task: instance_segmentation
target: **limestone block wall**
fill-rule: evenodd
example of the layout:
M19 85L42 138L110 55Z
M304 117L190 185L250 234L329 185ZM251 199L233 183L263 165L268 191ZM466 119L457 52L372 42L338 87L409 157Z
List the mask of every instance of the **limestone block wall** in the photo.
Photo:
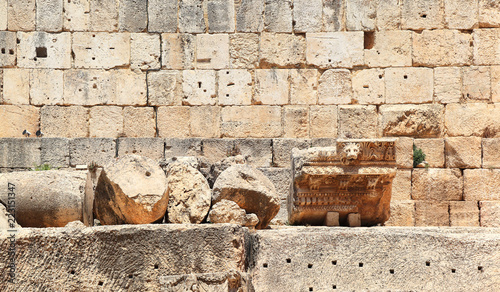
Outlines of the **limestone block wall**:
M192 141L200 141L204 155L212 159L209 145L234 145L235 141L249 141L254 159L266 161L264 167L271 169L288 169L289 150L294 146L305 147L337 138L399 137L400 153L407 158L400 165L396 180L391 225L500 225L500 194L497 186L500 164L500 8L495 1L481 0L452 1L448 0L238 0L0 0L0 138L19 138L25 129L34 134L39 129L50 139L1 140L2 170L32 167L31 161L45 161L70 167L91 158L96 161L109 156L117 156L130 138L142 138L142 146L164 156L173 148L165 142L175 138L189 146ZM424 149L430 169L412 169L411 150L413 144ZM29 165L13 158L25 150Z

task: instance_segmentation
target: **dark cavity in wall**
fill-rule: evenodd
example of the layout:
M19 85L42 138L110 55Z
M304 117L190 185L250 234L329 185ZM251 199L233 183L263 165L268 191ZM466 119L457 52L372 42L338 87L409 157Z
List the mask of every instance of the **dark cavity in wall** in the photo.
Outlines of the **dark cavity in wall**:
M364 32L364 49L372 49L374 46L375 41L375 37L374 32Z

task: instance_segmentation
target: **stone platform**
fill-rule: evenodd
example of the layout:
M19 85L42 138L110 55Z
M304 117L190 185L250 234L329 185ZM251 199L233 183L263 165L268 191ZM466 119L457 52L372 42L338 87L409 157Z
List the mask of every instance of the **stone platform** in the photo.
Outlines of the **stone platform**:
M242 227L227 224L193 225L130 225L81 228L24 228L16 234L16 284L9 284L8 264L9 232L0 231L0 291L190 291L195 288L204 291L260 291L375 291L385 290L408 291L494 291L500 287L500 228L419 228L379 227L367 228L285 227L254 232Z

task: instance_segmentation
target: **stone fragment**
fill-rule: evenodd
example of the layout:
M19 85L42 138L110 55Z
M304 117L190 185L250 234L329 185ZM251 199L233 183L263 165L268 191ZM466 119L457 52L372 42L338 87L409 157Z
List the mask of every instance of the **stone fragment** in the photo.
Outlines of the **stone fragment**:
M165 214L169 199L167 189L167 179L162 169L152 160L148 158L135 155L128 155L115 160L105 165L99 177L95 192L94 211L97 218L103 225L124 224L143 224L152 223L161 219Z
M194 69L194 63L195 49L196 45L195 36L187 34L161 34L162 44L162 69Z
M239 5L236 9L236 32L262 32L264 25L264 0L242 0Z
M339 213L337 212L328 212L325 219L324 225L327 226L340 226L339 219Z
M246 70L235 69L233 70L222 70L217 72L218 88L218 105L250 105L252 101L252 76L250 72Z
M464 172L464 201L487 201L500 200L500 169L465 169Z
M292 10L293 4L291 0L265 0L264 19L264 31L275 32L291 33L293 29L292 24Z
M233 165L220 174L215 183L213 188L212 199L213 203L217 203L224 199L236 202L240 208L244 209L248 213L253 213L257 215L259 222L256 226L257 230L266 228L271 220L279 211L280 205L280 201L275 188L271 181L260 171L248 165Z
M462 175L459 169L444 169L430 168L428 169L414 169L412 176L412 199L417 200L448 201L458 201L462 200L463 186L463 180Z
M89 30L90 26L90 0L74 0L72 1L63 1L64 8L63 9L63 25L65 30L70 31L85 31Z
M327 106L324 105L320 106L310 106L310 133L311 137L319 138L328 137L337 137L337 129L338 111L337 106Z
M415 139L414 144L417 148L421 149L426 156L425 160L428 164L429 167L434 168L440 168L444 167L445 159L445 144L443 139Z
M432 69L426 68L389 68L385 70L386 102L389 103L425 103L432 102L433 96L433 74Z
M53 32L58 32L62 30L63 26L63 0L36 0L36 29L40 31Z
M148 25L148 2L140 0L120 0L119 6L119 10L118 27L119 31L136 32L142 32L146 30Z
M89 226L94 226L95 224L94 214L93 210L95 195L95 189L97 185L99 177L103 168L98 167L94 164L89 166L89 171L87 171L87 175L86 180L84 193L83 208L83 222L84 226L82 227Z
M152 106L162 106L181 105L182 87L182 76L179 71L164 70L160 71L154 71L148 72L147 82L148 90L148 104Z
M364 36L363 32L332 32L328 33L306 33L306 59L308 64L316 66L320 68L337 68L335 67L351 68L355 66L359 66L364 64L364 52L363 48L364 40Z
M183 82L182 84L183 94L182 105L215 105L217 101L216 84L216 76L215 71L211 70L184 70L183 73Z
M427 1L421 0L413 1L415 0L404 0L402 3L402 29L418 30L433 29L437 29L444 28L444 13L441 8L441 0L431 0Z
M10 31L31 31L35 30L36 16L36 0L14 0L16 1L9 0L7 8L7 26Z
M351 72L346 69L331 69L324 72L321 76L319 80L318 91L318 104L350 104L352 97L352 91Z
M121 1L111 0L89 0L90 4L90 17L89 21L90 25L90 31L103 31L114 32L118 30L119 8Z
M283 105L289 103L289 93L290 87L288 82L289 74L289 70L285 69L257 69L255 71L254 104L275 105Z
M2 174L0 176L0 181L5 187L0 190L0 201L7 202L8 195L9 191L7 186L13 183L15 196L15 211L17 222L23 227L63 227L69 222L77 220L82 220L82 204L84 197L84 188L86 180L86 174L81 172L54 170L49 170L45 171L17 172Z
M479 211L477 202L467 201L451 201L450 204L450 226L466 226L479 227Z
M89 110L81 106L59 107L61 106L43 106L40 111L40 123L41 129L45 136L46 137L64 137L68 138L85 137L89 136L89 126L88 122L89 118Z
M74 54L74 66L77 68L99 68L108 69L127 66L130 65L130 33L114 33L112 34L100 32L75 32L73 35L73 41L72 50ZM68 53L68 59L70 56L69 51Z
M63 90L64 81L63 80L63 72L65 72L61 70L41 69L33 69L30 73L29 83L30 87L30 94L31 104L40 106L45 105L61 105L65 104Z
M214 205L210 211L209 215L209 219L211 223L228 223L237 224L248 227L254 227L258 224L259 220L256 214L246 214L246 211L238 206L235 202L224 199Z
M160 69L161 65L160 62L161 52L160 39L160 35L156 34L136 33L131 33L131 61L130 65L131 69L138 69L145 70L156 69Z
M437 137L441 136L444 127L443 122L443 115L444 107L441 105L382 105L379 109L380 114L379 119L379 127L382 136L406 136L424 138Z
M425 30L421 33L413 33L413 58L412 58L414 66L454 66L467 65L471 64L472 58L472 47L470 44L472 41L472 37L470 33L464 33L454 30Z
M117 143L117 153L119 157L127 155L132 154L138 155L150 158L156 161L163 159L165 154L164 151L165 143L164 139L158 138L119 138L116 143Z
M126 137L155 137L156 133L156 125L155 112L153 107L125 107L123 110L123 132L120 134Z
M479 27L500 27L500 13L499 8L500 8L499 4L495 1L487 0L479 0Z
M434 100L440 103L444 104L453 103L459 103L462 97L462 68L458 67L435 67L434 70Z
M200 34L196 36L196 69L222 69L229 68L229 38L228 34Z
M22 227L17 223L15 219L7 210L5 206L1 203L0 204L0 230L13 229L18 229ZM9 199L7 196L7 200Z
M207 17L208 29L209 33L235 32L235 22L234 1L230 0L209 0L206 2L207 12Z
M383 69L367 69L363 70L359 70L352 73L352 78L353 98L360 104L383 104L385 101L385 74Z
M346 224L350 227L360 227L361 225L361 218L359 213L351 213L347 215L347 220L348 224Z
M339 137L350 139L369 138L375 138L377 135L377 110L376 106L370 105L347 105L343 106L339 106L338 110L339 122Z
M190 118L189 123L190 135L191 137L214 138L219 138L221 134L220 135L221 113L221 108L213 106L198 106L190 108Z
M323 24L322 31L330 32L343 30L345 27L344 14L345 16L345 0L339 1L323 1L323 13L322 22Z
M71 33L66 32L54 34L43 32L19 32L17 37L19 40L17 55L17 61L18 67L25 68L40 68L63 69L67 69L71 68Z
M254 68L258 65L259 57L259 37L257 34L245 33L237 33L235 34L230 34L229 37L230 46L229 44L230 64L231 68L237 68L250 69Z
M30 104L30 70L24 69L18 69L11 68L3 70L3 97L1 101L4 104L22 104L26 105Z
M323 5L322 0L293 0L293 28L295 32L317 32L321 31L322 21L322 17Z
M492 139L482 139L482 168L500 168L500 139L496 138ZM480 143L481 139L479 138L475 141ZM479 143L475 143L476 146ZM475 166L478 168L481 166Z
M148 0L148 32L158 32L163 33L167 32L174 33L177 31L177 16L178 0ZM176 15L176 18L171 16Z
M408 169L398 169L395 177L393 181L393 186L392 190L391 203L398 201L402 201L411 200L411 189L412 171ZM397 153L397 148L396 151Z
M377 1L361 0L351 0L346 2L346 24L347 30L352 31L371 31L375 30L375 26L377 14Z
M481 201L480 203L479 201L480 213L480 218L481 226L484 227L500 227L500 202L496 201Z
M444 8L445 22L448 28L453 29L472 29L478 26L478 22L478 1L474 0L468 0L462 1L458 3L452 0L444 0Z
M419 201L415 201L415 226L450 226L449 209L449 202Z
M289 69L290 77L290 104L316 104L318 99L318 95L317 91L318 87L318 71L315 69Z
M491 90L490 67L469 67L462 67L463 74L462 83L462 96L465 101L489 101L491 97Z
M456 136L476 136L488 138L500 137L500 108L497 104L475 103L470 103L468 104L448 104L446 107L445 117L444 121L446 126L447 135L451 137Z
M273 166L276 167L291 168L291 153L294 148L301 149L306 149L311 147L311 141L308 139L300 139L282 138L273 139L273 146L272 144L273 152Z
M8 11L7 0L0 0L0 30L5 31L3 30L7 30L7 26L8 20L7 22Z
M408 31L379 31L381 32L367 33L365 31L365 61L367 66L372 67L392 67L403 66L407 67L412 66L412 45L411 41L412 37L412 33Z
M395 201L391 202L390 211L390 218L384 224L384 226L415 226L415 202L409 200L407 201Z
M158 108L157 113L157 123L158 133L159 137L170 138L176 137L180 138L184 138L189 137L190 130L189 129L185 122L189 120L189 107L175 106L163 106Z
M307 106L295 105L290 106L284 106L283 113L284 125L284 133L283 137L288 138L309 138L309 109Z
M473 65L495 65L500 63L500 50L499 46L500 42L500 29L474 29L472 34L473 36Z
M283 132L281 108L276 106L235 106L231 107L223 107L221 110L221 136L228 138L243 138L247 137L262 138L280 137Z
M16 64L17 51L16 32L0 31L0 67L14 67Z
M202 8L203 2L202 0L180 0L179 3L178 19L179 23L179 31L182 33L203 33L205 30L205 25L203 7Z
M0 138L0 167L19 168L31 168L37 165L41 165L41 144L39 139L28 139L24 138Z
M267 67L283 67L298 66L305 63L305 58L306 44L304 36L288 34L277 34L265 32L261 34L260 45L260 65Z
M482 153L481 142L481 137L449 137L445 139L446 168L481 168ZM486 156L486 152L483 152L483 155Z

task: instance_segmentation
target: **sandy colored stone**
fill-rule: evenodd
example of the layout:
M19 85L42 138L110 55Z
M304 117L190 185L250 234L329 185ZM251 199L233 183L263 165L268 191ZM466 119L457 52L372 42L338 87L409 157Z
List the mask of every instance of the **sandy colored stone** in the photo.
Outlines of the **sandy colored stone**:
M40 158L40 164L49 164L53 168L57 168L59 169L69 167L69 143L70 139L66 138L47 138L41 137Z
M500 12L499 10L500 6L498 2L490 0L479 0L479 25L482 27L500 27Z
M207 16L208 29L209 33L234 32L235 30L235 20L234 1L230 0L210 0L206 2Z
M292 69L289 71L290 75L290 104L316 104L317 102L318 96L317 92L319 75L316 69Z
M177 71L165 70L155 71L148 72L147 80L148 92L148 104L152 106L162 106L181 105L182 87L182 76L181 72Z
M500 168L500 139L496 138L494 139L483 139L482 142L482 167L485 168ZM479 143L480 143L480 138L476 138Z
M156 133L156 125L155 112L153 107L124 107L123 110L123 135L127 137L155 137Z
M85 165L89 166L93 163L95 163L99 166L103 166L114 159L116 155L116 140L112 138L74 138L69 141L70 162L70 166L74 167L78 165Z
M254 227L258 224L259 220L255 214L246 214L246 211L238 206L235 202L223 199L219 202L213 206L209 214L209 219L211 223L229 223L236 224L248 227Z
M0 201L7 202L8 195L8 183L14 184L15 202L15 210L17 222L24 227L63 227L69 222L77 220L82 220L82 204L84 197L84 188L86 180L86 174L82 172L55 170L49 170L45 171L17 172L2 174L0 176L0 183L5 186L0 192Z
M441 8L441 0L404 0L402 3L402 29L420 30L429 29L437 29L444 28L444 13Z
M16 32L0 31L0 67L14 67L16 64L17 51Z
M431 68L389 68L385 70L386 102L391 104L400 103L425 103L432 102L433 96L433 73Z
M0 30L7 30L7 21L8 11L7 0L0 0Z
M161 52L160 39L160 35L156 34L136 33L131 33L131 60L130 65L131 69L139 69L143 70L156 69L160 69L161 65L160 62Z
M63 0L36 0L36 29L41 31L54 32L58 32L62 30L63 24Z
M309 109L307 106L293 105L291 106L285 106L283 111L284 127L284 133L283 137L288 138L309 138Z
M288 80L289 76L289 70L285 69L257 69L255 72L254 99L254 104L275 105L289 104L289 94L290 88Z
M490 67L491 81L491 98L492 102L500 102L500 66L492 66Z
M213 188L212 199L213 203L217 203L224 199L236 202L240 208L244 209L248 213L255 213L259 219L259 222L256 227L258 229L266 228L270 221L278 212L280 207L279 200L275 187L269 179L260 171L248 165L233 165L220 174L215 183Z
M375 27L377 12L377 1L361 0L351 0L346 2L346 24L347 30L352 31L374 31Z
M352 73L352 78L353 98L360 104L383 104L385 101L385 73L383 69L367 69L363 70L359 70Z
M63 69L70 69L72 64L71 53L71 42L72 38L71 34L67 32L57 33L49 33L37 31L38 32L22 32L18 33L17 37L19 40L17 55L17 66L23 68L40 68Z
M415 201L415 226L450 226L449 209L449 203L447 202Z
M445 116L444 120L448 136L476 136L488 138L500 137L500 108L497 104L475 103L470 103L466 104L448 104L446 107Z
M479 201L480 211L480 216L481 226L484 227L500 227L500 202L496 201L481 201L480 203Z
M26 105L30 104L30 70L26 69L9 69L3 69L3 93L2 104L9 104L20 105L22 104Z
M472 34L474 43L473 52L473 65L495 65L500 63L500 29L474 29Z
M250 105L252 101L252 76L250 72L246 70L236 69L230 70L222 70L217 72L218 88L218 105Z
M147 95L146 72L127 70L129 69L121 69L113 72L115 76L116 80L116 93L115 100L111 99L107 102L110 104L123 105L130 105L143 106L147 104Z
M314 0L310 1L306 0L293 0L293 21L294 19L293 27L295 32L317 32L321 31L322 21L322 16L323 4L321 0Z
M248 164L254 167L267 167L271 166L273 158L272 151L272 139L259 139L257 138L253 139L244 138L240 139L234 139L234 146L237 151L238 150L245 159Z
M85 31L89 29L90 19L90 0L73 0L71 1L63 1L64 8L63 11L63 25L65 30L72 31Z
M462 67L463 74L462 85L462 95L464 100L473 102L478 101L489 101L491 97L491 88L490 71L490 67Z
M374 32L371 40L365 38L365 61L367 66L372 67L387 67L410 66L412 65L412 58L411 54L412 50L412 42L411 44L412 35L410 31L381 31L379 32Z
M415 139L414 144L416 147L421 149L426 156L425 160L431 168L440 168L444 167L445 161L445 143L443 139Z
M264 19L264 31L274 32L291 33L293 28L292 25L292 21L293 17L292 12L293 4L291 0L265 0Z
M429 168L427 169L414 169L412 175L412 199L417 200L446 201L458 201L462 200L463 184L463 180L462 175L459 169L447 169Z
M31 31L35 30L36 16L36 0L19 0L13 1L9 0L7 8L7 26L9 30L14 31Z
M170 17L177 14L178 0L148 0L148 32L162 32L160 33L168 32L176 32L177 28L177 17Z
M231 68L247 68L249 69L254 68L257 66L259 59L259 37L257 34L245 33L238 33L234 34L229 34L229 46L230 64Z
M196 41L195 36L188 34L170 34L161 34L162 44L162 69L194 69L194 64Z
M351 72L346 69L331 69L324 72L321 76L319 80L318 91L318 104L349 104L353 96L352 89Z
M496 169L465 169L464 172L464 200L469 201L479 201L500 200L500 170Z
M65 104L63 90L64 83L63 76L64 71L60 70L40 69L34 69L30 71L30 79L29 77L30 85L30 94L31 104L40 106L45 105L61 105Z
M75 32L72 36L72 50L74 54L74 68L99 68L108 69L127 66L130 66L130 48L130 33L113 33L113 34L101 32Z
M189 107L175 106L163 106L158 108L157 113L157 124L159 136L164 138L169 137L175 137L184 138L189 137L189 133L190 133L188 124L189 118Z
M142 156L148 157L156 161L164 158L165 139L160 138L119 138L117 141L117 151L118 157L124 156L130 154L134 154Z
M179 7L177 15L178 15L179 25L179 31L182 33L203 33L205 30L205 26L203 6L203 0L183 0L178 3Z
M474 0L470 0L462 1L458 3L452 0L445 0L444 5L445 21L448 28L453 29L471 29L477 27L478 23L478 18L475 16L478 15L478 1Z
M444 104L453 103L457 103L461 101L462 95L462 68L458 67L435 67L434 70L434 100L440 103Z
M370 105L344 105L338 107L339 127L339 137L346 139L373 138L377 137L377 110L376 106Z
M120 2L115 0L89 0L90 4L90 17L89 21L90 27L90 31L108 31L110 32L118 30L119 6Z
M425 30L421 33L413 33L413 62L414 66L454 66L467 65L471 64L472 58L472 48L470 44L472 41L472 37L470 33L464 33L454 30Z
M445 139L446 168L481 168L482 153L481 142L481 137L449 137ZM486 154L484 151L482 155Z
M387 30L395 30L400 29L401 25L401 6L399 0L385 0L381 1L378 1L377 5L377 9L376 26L378 31Z
M123 108L115 106L96 106L89 109L89 137L117 138L119 136L123 133Z
M95 105L112 104L116 99L116 71L93 70L73 69L64 71L64 103L71 105Z
M379 129L382 136L407 136L424 138L431 137L437 137L441 136L444 127L443 122L443 115L444 107L440 105L382 105L379 109Z
M183 94L182 105L215 105L217 101L216 86L216 76L215 71L211 70L184 70L183 73L183 82L182 84Z
M384 226L415 226L415 202L410 200L405 201L392 201L390 208L390 218L384 224Z
M338 110L337 106L321 106L310 106L310 133L311 137L319 138L326 137L337 137L337 130Z
M196 69L225 69L229 68L229 38L228 34L198 34L196 37Z
M344 18L345 12L345 8L344 1L323 1L323 12L322 23L323 25L322 30L328 32L340 31L345 29L345 22Z
M479 211L477 202L469 201L456 201L454 202L450 202L450 226L466 226L479 227Z
M65 137L69 138L84 137L88 137L89 133L89 126L88 122L89 118L89 110L81 106L59 107L61 106L45 106L40 109L40 123L41 129L45 136L46 137Z
M221 136L231 138L238 137L242 138L249 137L261 138L280 137L283 131L282 120L282 115L281 108L276 106L234 106L232 107L223 107L221 111Z
M396 201L400 201L411 200L411 192L412 188L411 184L412 176L412 171L408 169L398 169L395 177L393 181L392 186L391 204Z
M401 169L409 169L413 168L413 150L414 140L413 138L403 137L399 137L396 141L396 163L398 168Z
M305 58L306 44L305 37L300 35L280 34L268 33L264 32L261 36L260 41L260 65L263 66L272 67L276 66L281 67L297 66L305 63Z
M214 138L219 138L221 134L220 126L221 122L221 108L213 106L196 106L189 109L190 113L189 128L191 137Z
M40 122L40 115L39 108L33 106L27 105L0 105L0 137L24 137L22 133L26 130L34 135L39 128Z
M339 67L350 68L364 64L364 54L363 49L364 37L363 32L331 32L327 33L306 33L306 59L308 64L316 66L320 68L332 68Z
M237 32L262 32L264 25L264 0L242 0L239 4L235 3L236 17L236 28Z

